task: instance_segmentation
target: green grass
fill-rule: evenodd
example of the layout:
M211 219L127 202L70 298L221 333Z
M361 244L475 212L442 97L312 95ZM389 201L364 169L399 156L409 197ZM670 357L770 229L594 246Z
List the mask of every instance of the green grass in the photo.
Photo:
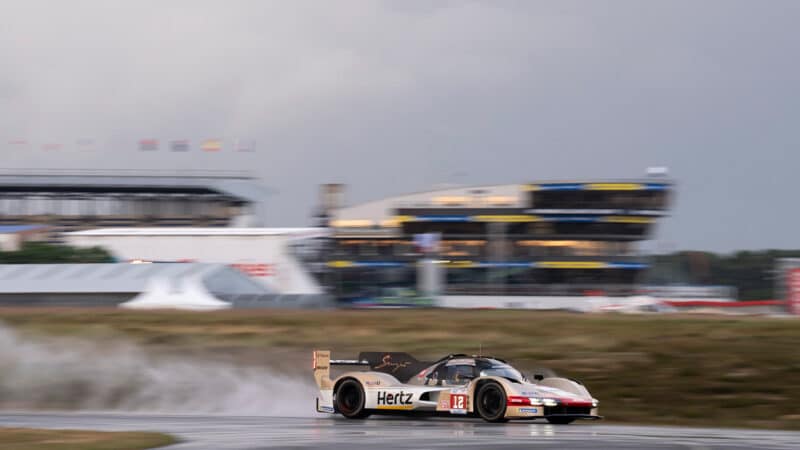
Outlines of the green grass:
M0 428L0 447L4 450L141 450L161 447L175 443L175 439L170 436L158 433L140 432L106 432L75 430L49 430L25 428Z
M800 320L739 317L669 315L652 316L592 315L501 310L468 311L446 310L318 311L263 310L229 311L218 313L154 312L80 309L0 309L0 320L24 334L84 337L99 341L131 340L151 351L223 359L244 364L267 365L267 355L280 353L296 363L296 371L306 372L311 349L330 348L336 357L354 357L359 350L383 350L406 351L423 358L434 358L453 352L492 354L509 359L524 371L544 366L583 382L601 402L601 413L613 422L800 429Z

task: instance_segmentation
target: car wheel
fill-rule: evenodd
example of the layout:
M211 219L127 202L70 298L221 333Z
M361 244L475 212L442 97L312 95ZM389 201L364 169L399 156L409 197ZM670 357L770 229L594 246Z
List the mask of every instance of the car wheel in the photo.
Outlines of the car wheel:
M475 404L478 414L481 418L488 422L505 422L509 419L505 418L507 399L504 389L498 382L490 381L480 385L476 397Z
M344 417L352 419L362 419L368 417L369 413L365 409L365 394L361 385L357 380L349 379L342 382L338 387L335 393L335 404L337 409Z
M552 424L563 425L569 424L573 422L575 420L574 418L564 417L550 417L552 418L547 418L547 421Z

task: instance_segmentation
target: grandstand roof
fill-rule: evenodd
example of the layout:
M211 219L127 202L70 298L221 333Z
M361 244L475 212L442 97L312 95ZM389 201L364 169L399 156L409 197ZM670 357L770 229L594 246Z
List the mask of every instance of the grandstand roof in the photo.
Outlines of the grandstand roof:
M84 171L78 172L46 171L39 171L26 174L14 173L0 174L0 191L85 192L161 192L201 190L209 190L248 202L257 203L276 191L259 184L255 178L238 173L218 172L196 172L164 173L156 171L141 172L127 171Z

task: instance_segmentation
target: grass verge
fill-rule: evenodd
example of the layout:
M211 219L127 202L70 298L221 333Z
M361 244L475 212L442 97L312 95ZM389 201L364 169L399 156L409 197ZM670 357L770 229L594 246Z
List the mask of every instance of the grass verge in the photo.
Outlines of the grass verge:
M0 309L0 321L25 334L87 338L99 341L123 338L149 350L232 360L245 364L270 365L270 354L294 355L298 372L306 372L312 348L330 348L336 357L354 357L359 350L406 351L424 358L435 358L454 352L493 354L508 359L523 371L545 366L563 375L583 381L601 404L601 413L613 422L683 425L800 429L800 320L749 317L665 315L654 316L592 315L502 310L418 310L344 311L238 310L215 313L153 312L82 309Z
M140 450L157 448L175 443L175 439L168 435L146 432L107 432L76 430L52 430L25 428L0 428L0 448L6 450Z

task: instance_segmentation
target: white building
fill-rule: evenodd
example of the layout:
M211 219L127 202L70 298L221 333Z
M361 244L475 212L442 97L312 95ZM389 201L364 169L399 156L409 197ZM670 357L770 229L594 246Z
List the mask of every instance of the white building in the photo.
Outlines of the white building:
M82 247L98 246L104 248L120 261L131 262L189 262L220 263L230 265L246 273L270 289L280 294L323 295L323 289L302 265L301 261L293 254L292 244L326 236L327 230L320 228L162 228L111 228L80 231L66 234L67 242L71 245Z
M273 295L268 289L240 272L221 264L147 264L101 263L97 264L0 264L0 305L29 306L115 306L140 309L167 308L174 309L210 310L228 308L241 301L251 304L253 299L269 298Z

